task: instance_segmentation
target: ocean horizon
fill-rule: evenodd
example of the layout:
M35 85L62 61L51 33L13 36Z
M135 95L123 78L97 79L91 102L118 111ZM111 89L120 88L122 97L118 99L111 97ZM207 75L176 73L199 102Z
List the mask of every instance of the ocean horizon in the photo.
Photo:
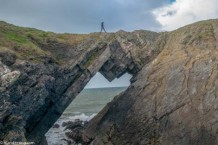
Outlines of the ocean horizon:
M61 139L66 139L64 127L62 127L62 122L74 121L77 119L79 119L83 121L88 121L92 119L98 112L102 110L105 105L110 102L111 102L114 97L127 89L127 87L106 87L104 88L85 88L72 102L63 113L60 118L59 118L55 124L58 124L59 126L58 128L54 128L52 127L46 134L48 145L54 145L67 144Z

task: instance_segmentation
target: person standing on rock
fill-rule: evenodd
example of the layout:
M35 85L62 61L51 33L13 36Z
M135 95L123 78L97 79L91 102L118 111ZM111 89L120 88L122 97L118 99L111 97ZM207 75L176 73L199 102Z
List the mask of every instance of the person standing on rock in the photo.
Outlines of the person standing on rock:
M104 27L104 22L101 22L101 29L100 33L102 33L103 30L106 34L107 33Z

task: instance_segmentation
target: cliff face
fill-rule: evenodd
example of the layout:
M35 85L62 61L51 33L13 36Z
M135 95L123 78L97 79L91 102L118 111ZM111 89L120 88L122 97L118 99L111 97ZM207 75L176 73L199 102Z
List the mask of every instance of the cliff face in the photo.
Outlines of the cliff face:
M0 25L4 31L0 31L0 76L1 80L0 87L0 140L12 141L13 140L20 141L25 140L34 141L38 144L43 141L44 135L66 108L94 75L99 71L110 81L126 72L132 74L131 86L123 93L119 95L111 102L93 119L90 122L84 131L83 138L84 142L92 142L97 145L104 144L124 145L139 144L169 145L180 144L182 145L191 144L213 145L218 144L218 115L217 108L218 101L217 97L218 93L218 53L217 49L218 43L218 20L209 20L184 27L172 32L158 33L147 31L135 31L130 33L122 31L116 33L104 34L95 33L86 35L58 34L40 31L34 29L22 28L17 27L3 23Z
M39 144L43 139L44 135L48 130L60 116L65 109L84 87L95 73L99 71L110 81L117 77L120 77L123 73L128 72L134 75L142 68L144 64L150 61L162 51L165 41L165 33L160 34L153 32L138 31L131 33L121 31L116 33L106 34L99 34L95 33L87 35L55 34L48 32L43 32L33 29L16 27L3 22L1 36L2 43L1 52L1 70L4 72L0 75L3 82L5 75L10 76L8 83L1 83L1 112L0 116L1 120L1 140L25 140L34 141ZM17 75L11 75L12 71ZM9 64L5 62L10 61L12 62ZM4 71L6 67L9 71Z
M188 26L169 33L168 39L161 53L149 63L146 64L133 80L133 82L126 92L118 96L110 103L91 121L84 134L84 140L94 139L94 144L117 144L121 145L134 144L142 144L185 145L214 145L218 144L218 105L218 53L217 49L218 43L218 21L208 21Z

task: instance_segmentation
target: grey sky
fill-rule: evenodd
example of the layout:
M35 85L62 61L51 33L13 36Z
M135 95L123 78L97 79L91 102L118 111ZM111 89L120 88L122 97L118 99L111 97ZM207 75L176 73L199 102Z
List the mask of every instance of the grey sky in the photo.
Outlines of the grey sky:
M0 19L17 25L24 26L32 27L56 32L81 33L98 32L100 28L99 27L101 21L105 21L105 26L108 31L116 31L122 29L129 31L140 29L158 30L160 26L155 20L155 19L150 11L154 9L162 6L168 4L170 0L105 0L0 0Z
M89 82L86 86L86 88L96 88L111 87L118 87L129 86L130 84L130 80L132 76L131 75L127 73L122 76L118 79L115 79L111 82L108 81L104 76L99 73L97 73Z
M39 29L61 33L67 32L68 33L81 33L100 32L100 23L104 20L106 30L110 32L117 31L120 29L131 31L139 29L143 29L157 31L170 29L174 29L178 27L182 24L183 25L202 19L202 14L198 11L205 6L204 2L200 3L197 3L198 0L0 0L0 20L6 21L13 24L21 26L38 28ZM99 74L97 74L86 87L101 87L120 86L124 86L129 84L130 75L126 75L120 79L110 83ZM211 6L214 9L208 9L208 15L203 15L203 18L213 18L217 16L217 0L207 0L207 5ZM195 16L197 19L183 21L184 18L189 18L189 15L193 15L192 5L186 5L184 6L183 1L192 1L195 5L196 11ZM176 13L172 15L166 15L167 13L175 10ZM188 13L178 11L180 10L184 10L186 8ZM212 16L210 10L214 11Z
M157 30L161 27L155 20L151 12L152 9L162 6L165 4L169 3L170 0L113 0L0 0L0 19L16 25L36 28L44 30L62 33L66 32L69 33L83 33L96 32L100 31L100 24L103 20L105 23L105 27L107 31L118 31L119 29L123 29L127 31L130 31L138 29L144 29ZM122 77L118 80L114 80L113 82L109 83L102 75L98 73L89 83L86 87L106 87L125 86L129 85L129 81L131 76L127 74Z

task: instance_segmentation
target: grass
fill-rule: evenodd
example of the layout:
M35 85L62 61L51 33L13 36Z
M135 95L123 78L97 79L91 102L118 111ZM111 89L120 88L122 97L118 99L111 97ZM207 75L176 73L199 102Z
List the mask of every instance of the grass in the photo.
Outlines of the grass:
M26 43L28 41L26 37L22 36L19 35L14 32L10 32L10 31L6 33L5 34L5 35L9 41L14 41L21 44Z
M175 41L176 38L178 42L179 40L181 44L185 45L189 45L196 44L204 42L211 42L216 41L214 37L213 23L214 24L218 23L217 22L217 20L209 20L205 21L197 22L196 23L185 26L174 31L170 32L170 36L173 41Z
M31 57L45 55L49 54L48 53L42 50L29 36L30 32L31 33L33 34L31 35L38 36L33 33L40 32L42 32L33 29L27 28L18 27L4 22L0 22L0 51L10 51L14 53L21 59L27 59Z
M65 63L62 61L66 62L65 58L63 53L59 53L63 55L62 57L55 57L60 55L59 54L57 54L63 50L56 48L55 52L54 49L51 44L45 50L43 46L48 46L48 41L50 42L61 43L66 44L67 48L72 49L77 49L77 45L81 44L85 40L92 40L93 42L100 38L98 33L86 34L70 34L66 33L62 34L58 34L51 32L47 32L39 30L32 28L27 28L15 26L2 21L0 21L0 51L9 51L15 53L18 57L19 59L24 60L29 60L33 62L40 62L40 58L47 56L52 57L53 57L56 62ZM87 48L83 48L81 49L85 49ZM70 50L68 51L72 51L74 50Z
M62 34L58 34L51 32L47 32L39 30L32 28L27 28L15 26L2 21L0 21L0 51L9 51L15 53L19 59L24 60L29 60L35 62L39 62L44 60L39 58L48 56L53 58L56 62L65 63L70 59L73 59L68 56L68 58L66 57L68 52L74 54L74 49L79 49L75 51L81 51L79 52L85 51L94 44L98 43L100 41L111 41L116 40L116 33L110 35L108 34L103 34L99 35L99 33L83 34L70 34L66 33ZM217 22L217 20L210 20L208 21L204 21L189 25L171 32L170 33L170 38L173 41L178 39L178 43L180 40L184 45L200 41L215 41L214 38L212 23ZM84 65L89 66L94 59L95 59L97 54L94 53L87 61ZM51 43L58 43L63 44L65 50L62 50L56 47ZM51 45L48 45L50 41ZM49 47L43 47L47 46Z
M80 43L85 39L86 39L88 35L82 34L70 34L66 33L64 34L59 34L57 37L58 41L61 42L71 44L76 44Z
M86 67L90 66L90 65L96 58L98 53L96 52L94 52L87 60L84 65Z
M68 45L76 45L80 43L89 36L85 35L73 34L56 34L52 32L47 32L39 30L32 28L27 28L15 26L2 21L0 21L0 52L3 51L9 51L15 53L18 57L20 59L25 60L29 60L33 62L40 62L40 58L47 56L51 57L52 56L52 52L50 52L49 48L48 50L43 49L42 46L47 45L47 43L50 39L50 41L54 41L58 43L64 43ZM61 58L55 58L59 60L56 60L62 62Z
M214 38L213 29L211 25L209 25L205 26L205 27L202 32L201 30L198 35L198 38L202 41L203 40L208 41L213 39Z

